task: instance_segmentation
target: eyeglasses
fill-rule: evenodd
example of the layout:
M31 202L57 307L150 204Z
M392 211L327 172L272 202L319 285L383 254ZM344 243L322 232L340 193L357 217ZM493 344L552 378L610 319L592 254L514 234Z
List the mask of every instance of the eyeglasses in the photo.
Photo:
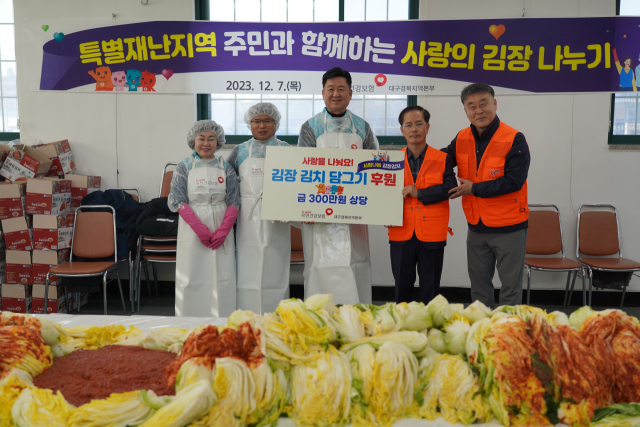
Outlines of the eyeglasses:
M264 119L262 120L256 119L251 121L252 124L259 125L263 123L266 125L268 125L275 122L275 120L271 119Z
M414 124L410 123L406 124L402 126L404 128L408 130L410 130L415 126L416 129L421 128L427 123L422 122L418 122Z

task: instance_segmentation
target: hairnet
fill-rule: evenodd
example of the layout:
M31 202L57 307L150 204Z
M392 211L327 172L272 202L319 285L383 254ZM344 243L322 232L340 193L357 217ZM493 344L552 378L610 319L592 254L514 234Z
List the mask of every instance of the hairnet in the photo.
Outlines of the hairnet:
M187 140L188 146L193 150L195 146L195 140L198 135L203 132L210 131L214 133L217 139L217 148L221 148L226 142L223 127L212 120L200 120L195 123L189 131L187 135Z
M264 102L253 105L247 111L244 116L244 120L248 127L251 128L251 121L257 116L262 115L266 115L272 118L275 122L275 126L276 130L278 130L281 118L281 115L278 110L276 106L272 103L267 102Z

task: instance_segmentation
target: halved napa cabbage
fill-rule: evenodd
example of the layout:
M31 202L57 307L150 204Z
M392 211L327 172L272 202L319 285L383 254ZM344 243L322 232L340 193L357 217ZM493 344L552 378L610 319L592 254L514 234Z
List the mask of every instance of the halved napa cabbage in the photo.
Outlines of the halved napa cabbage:
M461 356L444 354L422 359L420 367L421 386L416 389L416 397L420 404L419 415L432 421L441 416L448 422L455 424L459 422L465 425L487 422L493 418L489 404L484 400L478 379Z
M444 353L447 351L446 346L444 339L444 334L438 329L434 328L428 331L428 344L431 349L439 353Z
M471 325L476 322L484 319L490 317L492 311L478 299L463 310L461 315L468 320Z
M144 422L139 427L182 427L188 425L193 421L199 419L207 414L217 399L210 382L206 380L201 380L177 392L176 396L171 399L171 402L160 408L149 418Z
M228 318L228 324L227 326L232 328L237 329L239 325L245 322L252 320L255 315L252 311L247 311L238 309L233 312Z
M244 361L229 357L216 359L213 374L213 390L219 400L211 408L206 416L192 424L193 427L240 427L245 425L249 416L256 410L255 389L255 383L250 370Z
M437 295L433 300L431 300L427 306L427 309L432 318L434 328L441 328L447 323L452 320L455 313L454 307L449 304L446 298L441 295Z
M594 416L591 421L591 425L595 427L640 427L640 403L619 403L604 407L596 410Z
M570 324L569 317L564 313L560 311L554 311L548 314L548 323L552 326L558 326L563 325L570 326Z
M329 351L323 353L313 364L305 365L298 365L293 367L291 383L292 391L292 409L289 414L298 426L327 426L334 425L339 426L344 425L348 422L350 409L350 394L352 379L347 357L330 346Z
M119 427L136 426L141 424L153 415L160 408L167 405L174 398L171 396L165 396L159 397L151 390L141 390L122 393L114 393L105 399L93 400L89 403L83 405L72 411L68 423L67 427Z
M365 322L369 321L372 317L369 311L365 312L360 310L352 305L343 305L338 308L333 316L333 323L337 330L339 336L338 341L344 344L354 342L359 340L365 338Z
M387 303L381 306L372 305L356 304L357 308L366 313L367 309L371 312L371 316L368 321L365 322L365 331L367 336L377 336L398 331L403 327L404 319L394 303Z
M168 351L175 348L175 343L183 343L186 339L189 333L188 329L173 327L167 327L137 334L125 334L124 336L118 337L117 344L135 346L153 350Z
M371 345L361 345L349 351L346 355L350 365L352 377L351 408L351 421L354 426L364 426L375 425L375 419L370 410L370 401L373 389L373 379L376 355L376 351Z
M281 301L276 310L276 315L280 317L287 331L287 337L285 337L285 342L289 340L303 348L307 347L309 343L326 346L332 338L333 333L331 329L322 318L314 311L307 308L301 300L293 299Z
M291 368L282 364L264 359L262 363L257 366L251 368L251 372L255 385L255 396L256 410L248 416L247 424L257 427L266 426L276 422L284 410L290 396L289 384L287 376Z
M545 310L536 307L525 305L520 305L510 306L506 305L504 306L500 306L492 311L492 317L497 314L502 313L506 314L510 316L514 315L520 317L523 321L527 321L531 315L540 315L546 320L548 320L548 315Z
M176 378L175 385L176 391L179 391L200 381L201 380L206 380L211 383L213 380L213 370L206 366L205 359L202 357L195 357L190 359L189 359L181 365L180 369Z
M407 346L397 341L386 341L379 349L376 355L374 368L372 394L370 400L370 410L373 414L377 423L382 426L389 426L398 420L408 415L413 402L414 388L417 380L418 364L416 357Z
M103 326L78 326L63 329L69 337L69 343L76 349L97 349L108 345L117 344L124 341L131 340L142 334L142 331L134 326L130 326L128 330L124 325L107 325Z
M62 327L57 323L51 321L44 317L33 317L27 314L4 312L0 312L0 326L24 326L36 330L41 334L42 338L47 345L51 347L51 350L54 357L60 357L71 352L74 348L67 344L68 338Z
M467 339L467 336L470 330L470 325L466 318L461 318L450 321L444 328L444 332L443 339L448 353L453 354L465 354L465 347Z
M401 330L420 331L429 329L433 327L433 323L432 318L426 306L421 302L416 302L415 301L408 303L402 303L397 305L399 311L401 306L406 305L406 310L402 310L404 321Z
M0 326L0 375L13 368L18 368L25 371L34 377L40 374L46 369L51 366L53 362L53 358L50 347L46 345L41 336L41 334L32 327L24 326L12 326Z
M332 294L316 294L307 298L304 302L305 305L308 309L316 311L324 310L330 315L328 316L333 316L337 309L336 305L334 303Z
M20 369L12 369L7 371L1 379L0 377L0 427L14 427L14 424L12 420L11 411L14 403L23 390L33 385L32 378L28 373Z
M55 394L50 389L41 389L33 387L28 387L23 390L14 403L11 412L13 420L17 427L39 427L43 426L52 427L66 427L71 411L76 408L67 402L59 391Z
M428 346L428 339L426 334L414 331L398 331L374 337L368 337L358 341L344 345L339 350L345 353L361 345L366 344L370 345L376 349L379 349L382 345L388 341L397 341L407 346L415 356L419 358L423 357L427 354Z
M573 312L569 317L569 321L571 326L577 329L579 329L588 317L593 313L597 313L591 307L587 306L583 306Z

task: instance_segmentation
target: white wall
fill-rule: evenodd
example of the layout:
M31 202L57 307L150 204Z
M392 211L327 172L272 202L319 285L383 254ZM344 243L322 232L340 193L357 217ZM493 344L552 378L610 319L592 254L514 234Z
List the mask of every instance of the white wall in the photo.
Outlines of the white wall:
M610 98L608 94L497 96L499 118L524 133L530 146L532 161L529 175L530 203L553 203L559 206L563 217L566 251L569 256L575 256L575 232L577 207L584 203L612 203L618 207L621 217L623 254L629 258L640 259L640 228L636 224L636 214L640 209L640 202L632 183L639 181L640 170L637 166L640 151L614 151L607 148L607 136ZM189 151L185 143L185 134L196 118L194 95L155 95L143 97L113 94L75 94L28 91L20 73L18 78L21 136L40 138L45 142L69 138L79 166L103 177L103 187L135 187L141 190L145 201L157 196L161 168L165 163L182 159ZM20 72L24 49L21 23L25 19L96 19L110 19L113 12L121 20L193 20L193 0L149 0L147 7L134 0L113 0L106 2L91 0L15 0L14 4L16 28L16 55ZM420 19L519 18L525 11L525 18L606 16L615 15L615 0L420 0ZM447 146L459 130L469 125L458 97L433 97L421 96L418 102L430 110L432 117L428 143L437 148ZM469 286L466 268L466 223L458 200L451 202L451 225L455 234L447 244L442 286ZM393 285L386 230L380 227L370 227L374 285ZM533 273L534 288L560 288L564 286L564 275ZM172 280L171 267L167 265L163 279ZM631 289L640 290L640 281L634 277Z

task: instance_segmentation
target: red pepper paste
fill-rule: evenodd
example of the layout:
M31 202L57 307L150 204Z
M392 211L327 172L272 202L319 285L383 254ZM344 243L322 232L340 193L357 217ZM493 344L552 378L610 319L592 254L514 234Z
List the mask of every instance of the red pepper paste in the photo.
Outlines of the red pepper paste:
M95 350L77 350L65 356L54 359L53 366L34 379L34 385L39 388L51 389L54 393L59 390L68 402L76 406L80 406L96 399L103 399L114 393L121 393L143 389L152 390L159 396L176 394L174 384L167 384L165 380L165 369L177 358L174 353L131 346L111 345Z

